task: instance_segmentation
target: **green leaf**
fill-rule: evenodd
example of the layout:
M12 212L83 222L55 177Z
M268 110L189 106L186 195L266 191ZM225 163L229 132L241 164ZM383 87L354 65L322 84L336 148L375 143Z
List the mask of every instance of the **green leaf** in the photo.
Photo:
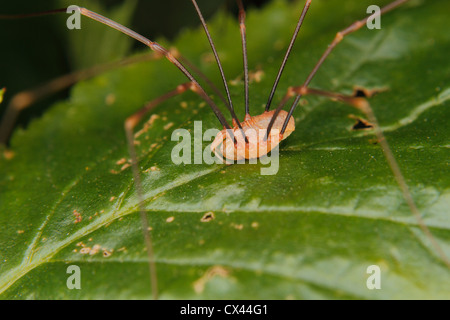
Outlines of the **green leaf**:
M446 266L410 211L371 131L354 132L349 114L362 115L346 105L316 97L307 97L295 113L296 131L281 144L279 170L276 175L260 175L264 164L226 165L189 164L176 166L171 160L171 153L178 141L171 141L171 132L178 127L194 131L194 121L202 121L203 130L220 127L210 109L192 92L160 104L148 128L142 123L137 147L146 209L152 232L160 297L164 299L299 299L336 299L449 298L450 275ZM131 65L78 84L73 88L70 99L56 104L41 119L33 121L27 129L16 131L11 142L11 152L0 160L0 290L2 299L121 298L151 298L147 260L131 167L124 166L129 159L123 128L123 120L145 104L186 81L183 75L165 59ZM425 222L446 255L450 257L450 222L448 215L450 180L448 173L449 145L449 101L450 97L448 55L450 47L449 19L450 2L436 1L412 1L382 17L380 30L363 29L345 38L320 69L310 86L349 94L354 85L387 90L369 99ZM250 70L263 72L261 81L253 81L250 88L251 114L261 113L303 4L288 4L276 0L261 11L251 10L246 17ZM289 85L300 85L338 31L364 16L370 1L336 1L313 1L275 98L279 102ZM239 117L243 117L242 57L238 25L235 19L221 15L209 23L228 78L232 84L231 91ZM220 81L204 34L200 29L183 31L173 45L219 85ZM81 290L66 287L68 265L78 265L81 271ZM381 271L381 289L369 290L367 267L378 265ZM215 219L202 219L206 213Z

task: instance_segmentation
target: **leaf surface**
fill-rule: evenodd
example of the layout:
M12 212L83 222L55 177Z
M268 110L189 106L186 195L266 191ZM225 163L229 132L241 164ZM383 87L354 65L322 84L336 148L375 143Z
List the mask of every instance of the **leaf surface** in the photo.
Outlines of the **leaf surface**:
M170 154L179 141L171 141L171 133L178 128L189 129L194 139L194 121L202 121L203 130L220 127L211 110L194 94L189 92L164 103L140 125L137 147L146 209L152 230L160 296L165 299L336 299L449 298L450 273L411 213L371 131L353 131L351 115L363 116L345 104L308 96L295 113L296 131L280 145L279 171L274 175L261 175L261 169L270 165L261 163L240 165L173 164ZM145 104L187 80L165 59L123 67L78 84L72 90L70 99L56 104L40 119L14 134L9 155L0 159L0 290L2 299L17 298L57 299L150 298L148 264L137 206L138 202L123 130L123 120ZM450 184L448 172L449 146L449 102L450 96L448 55L450 43L447 1L412 1L383 17L381 30L362 29L344 40L320 69L310 86L349 94L354 86L388 89L369 99L426 224L445 253L450 257ZM247 23L250 68L253 74L259 71L260 81L253 80L250 88L251 114L261 113L303 3L291 5L276 1L262 10L248 12ZM279 101L289 85L300 85L338 30L363 17L370 1L314 1L274 98ZM243 118L242 54L237 22L228 16L220 15L209 24L231 86L231 92L239 117ZM220 86L220 80L202 29L184 31L173 45ZM82 290L69 290L66 285L68 265L79 265L82 275ZM366 285L371 264L381 268L381 290L369 290ZM215 219L201 219L212 213ZM211 142L203 141L203 149Z

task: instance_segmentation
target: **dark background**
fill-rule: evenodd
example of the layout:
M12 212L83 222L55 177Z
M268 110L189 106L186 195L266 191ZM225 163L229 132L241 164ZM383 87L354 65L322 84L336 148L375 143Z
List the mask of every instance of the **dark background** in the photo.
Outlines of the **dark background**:
M1 40L0 51L0 88L6 87L7 91L3 102L0 106L0 116L2 116L10 98L16 93L24 90L33 88L59 76L70 73L77 68L71 60L67 40L67 28L60 28L65 25L66 15L61 13L56 15L23 19L5 20L0 19ZM200 24L199 19L190 0L168 0L160 1L138 0L136 9L132 19L131 28L141 34L153 40L161 38L172 39L185 28L194 27ZM64 7L59 0L49 0L45 1L3 1L0 10L0 14L17 14L39 12ZM69 90L63 90L23 111L18 120L18 125L24 127L33 117L40 116L52 102L68 97ZM237 17L237 6L235 0L196 0L206 20L220 10L224 10L230 12ZM262 6L270 0L243 0L246 9ZM92 2L96 1L106 8L111 8L121 3L123 0L88 0ZM90 6L73 0L73 4ZM133 46L143 48L138 42Z

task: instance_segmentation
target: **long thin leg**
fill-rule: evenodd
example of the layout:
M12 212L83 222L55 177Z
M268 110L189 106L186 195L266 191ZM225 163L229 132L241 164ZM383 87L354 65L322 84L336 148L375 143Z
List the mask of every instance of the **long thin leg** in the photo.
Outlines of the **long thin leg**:
M19 113L33 104L57 92L69 87L77 82L85 80L107 71L114 69L116 67L123 66L139 62L147 61L160 58L160 55L151 54L153 55L145 55L134 57L126 58L118 62L113 62L104 64L86 69L73 72L53 79L37 87L17 93L11 99L7 107L4 115L0 123L0 144L6 144L7 143Z
M206 23L200 9L197 4L196 0L191 0L199 17L212 50L220 72L226 93L230 110L231 113L234 114L234 109L231 97L225 75L223 70L222 65L213 41ZM239 122L237 119L236 123L238 123L240 128L240 126ZM233 119L235 118L234 116Z
M196 10L205 32L212 50L214 55L221 75L224 86L228 100L228 107L230 112L233 119L233 125L235 126L237 125L244 137L246 142L248 143L248 139L245 134L243 130L242 126L235 113L231 98L231 97L226 79L220 60L213 41L210 34L205 20L204 19L200 9L197 4L196 0L191 0ZM235 143L236 145L236 140Z
M171 62L188 78L195 88L195 92L199 94L210 106L214 113L225 129L229 129L231 133L231 128L218 107L215 104L198 82L180 61L175 58L170 52L159 44L148 39L128 28L101 15L84 8L79 8L81 14L113 28L125 34L146 45L154 51L162 54ZM245 140L248 144L248 140L234 111L231 104L228 106L230 111L233 120L233 124L237 124L242 133L245 138ZM233 136L235 144L237 143Z
M0 144L6 145L13 129L18 116L23 110L28 108L37 102L59 91L67 88L76 83L90 78L102 73L118 67L122 67L131 64L163 58L163 55L153 52L150 54L142 55L123 59L117 62L112 62L73 72L53 79L37 87L17 93L12 97L0 122ZM219 97L226 105L227 102L225 98L215 85L197 68L193 65L175 49L171 49L172 54L186 65L203 79L205 80L207 84ZM49 13L55 13L53 10Z
M124 125L130 157L131 157L131 165L138 198L138 206L142 223L142 228L146 245L149 264L149 269L151 282L152 294L154 299L158 299L158 291L156 265L154 257L152 238L145 209L143 208L144 199L139 168L138 167L137 155L134 143L134 129L144 116L151 111L158 105L170 98L183 93L188 90L191 90L201 95L196 84L191 82L189 82L178 86L177 88L163 95L148 103L142 108L126 119Z
M245 106L245 121L250 117L249 110L249 85L248 64L248 60L246 40L246 31L245 18L246 16L243 4L241 0L237 0L239 8L239 17L240 29L242 45L243 57L244 79Z
M207 84L217 95L224 103L227 107L228 108L229 108L229 104L225 97L224 97L222 93L208 77L198 68L188 60L184 57L182 56L178 53L176 53L176 58L179 60L205 81Z
M269 111L271 103L281 77L282 73L284 69L291 52L296 39L302 25L307 12L311 4L312 0L307 0L304 6L300 17L295 30L292 37L289 45L284 57L276 78L274 83L266 105L265 111Z
M231 97L225 75L223 70L222 65L213 41L206 23L199 7L196 1L197 0L190 0L193 4L198 15L204 30L213 53L218 66L219 70L226 93L230 110L234 110Z
M192 75L179 60L174 57L171 52L159 44L150 40L128 28L101 15L81 7L79 9L81 14L115 29L133 38L149 47L150 49L163 55L179 69L193 84L196 88L197 93L208 103L218 119L225 129L231 129L231 128L219 109L194 77ZM240 123L233 111L232 114L233 119L238 123Z
M418 223L419 226L428 238L434 248L448 268L450 268L450 262L446 255L429 230L422 218L419 210L416 205L406 182L398 164L384 135L369 103L365 98L352 96L347 96L342 94L301 86L299 87L292 87L288 89L288 92L283 99L284 104L291 98L297 95L317 95L326 97L344 102L364 113L373 127L378 141L387 160L389 166L402 192L404 198L406 202Z
M363 19L355 22L348 27L338 32L337 33L334 39L325 51L305 81L302 87L306 87L308 86L320 67L331 52L344 38L347 35L351 33L356 31L365 25L368 20L371 16L368 16ZM282 128L281 133L282 135L285 131L287 126L288 121L292 115L302 95L300 94L296 96L296 97L290 109ZM396 0L382 8L378 14L380 16L385 13L403 4L410 0ZM280 104L277 108L269 124L267 132L270 133L270 131L276 118L284 105Z

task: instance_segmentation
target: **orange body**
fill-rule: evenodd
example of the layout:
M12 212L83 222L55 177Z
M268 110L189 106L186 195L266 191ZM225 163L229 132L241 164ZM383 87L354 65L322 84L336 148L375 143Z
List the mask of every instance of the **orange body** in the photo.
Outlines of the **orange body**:
M290 118L284 134L281 137L280 133L284 122L288 114L286 111L280 111L271 129L269 137L265 139L267 128L274 113L274 110L253 117L249 116L241 123L244 132L248 140L247 144L241 130L235 125L231 130L237 142L235 145L232 137L226 129L219 132L211 145L211 150L215 153L218 158L223 159L227 162L231 162L239 160L260 158L268 153L279 144L280 141L288 137L295 129L295 123L293 117Z

